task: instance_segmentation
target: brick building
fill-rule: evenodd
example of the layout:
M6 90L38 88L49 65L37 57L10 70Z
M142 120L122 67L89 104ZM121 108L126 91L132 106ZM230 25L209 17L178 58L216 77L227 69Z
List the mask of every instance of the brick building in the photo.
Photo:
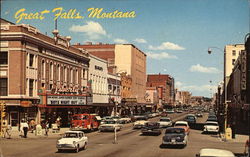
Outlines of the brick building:
M38 32L40 31L36 28L26 24L16 25L1 18L1 35L0 68L0 100L5 100L7 107L7 114L6 118L9 124L16 126L20 121L20 119L35 119L38 124L42 120L49 119L52 123L58 116L62 117L62 123L66 126L68 123L70 114L86 109L87 109L87 93L88 89L87 85L89 60L88 53L71 46L70 45L70 37L66 37L60 36L58 30L53 31L53 38Z
M165 74L151 74L147 75L147 87L156 87L158 91L158 94L160 106L162 104L169 105L173 106L174 105L175 97L174 82L174 78L169 75Z

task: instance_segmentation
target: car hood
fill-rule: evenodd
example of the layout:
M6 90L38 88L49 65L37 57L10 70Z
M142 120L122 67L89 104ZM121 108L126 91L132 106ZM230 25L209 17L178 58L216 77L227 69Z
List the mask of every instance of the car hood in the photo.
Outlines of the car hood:
M135 123L134 121L134 125L143 125L147 122L149 121L136 121Z
M115 126L119 126L116 124L103 124L99 126L101 127L105 126L103 127L107 126L111 126L114 127Z
M59 139L58 142L61 144L73 144L74 140L75 142L80 141L76 138L61 138L63 139Z
M161 126L162 124L165 125L163 124L167 125L171 123L172 122L168 122L160 121L158 122Z
M218 126L209 125L205 125L204 127L209 129L218 128Z

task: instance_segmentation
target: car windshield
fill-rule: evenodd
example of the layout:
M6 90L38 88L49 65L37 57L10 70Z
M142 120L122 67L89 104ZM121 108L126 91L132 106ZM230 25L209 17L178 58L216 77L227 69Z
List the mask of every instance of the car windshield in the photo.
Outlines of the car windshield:
M146 123L145 126L149 127L153 126L157 126L159 124L157 123Z
M117 122L113 121L104 121L104 124L115 124Z
M78 136L78 134L76 133L65 133L64 138L77 138Z
M206 123L205 125L218 126L218 124L214 123Z
M165 122L170 122L170 119L160 119L160 121Z
M188 116L188 117L185 118L187 119L191 119L192 120L196 118L192 116Z
M165 134L178 134L185 133L185 130L183 129L166 129Z
M182 123L178 123L174 125L177 126L185 126L186 128L187 125Z
M73 120L83 120L88 118L89 117L85 115L81 115L79 116L73 116Z

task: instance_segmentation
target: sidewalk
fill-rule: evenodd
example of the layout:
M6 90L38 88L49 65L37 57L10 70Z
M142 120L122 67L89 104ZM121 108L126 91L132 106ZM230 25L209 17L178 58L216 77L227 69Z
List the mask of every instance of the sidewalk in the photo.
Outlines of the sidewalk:
M220 136L221 141L235 143L235 142L240 143L244 143L248 140L246 139L249 139L249 136L247 135L236 134L234 140L233 138L231 139L226 139L225 141L225 136L226 135L222 134Z
M44 131L43 129L42 135L36 135L34 130L32 134L31 131L28 131L27 136L27 138L42 138L46 137L50 138L50 137L54 138L52 137L56 138L61 136L64 132L69 130L69 128L61 128L59 132L54 133L53 131L52 133L52 129L49 129L48 136L46 136ZM17 127L12 127L11 134L11 139L24 139L23 137L19 136L19 132ZM0 138L1 139L3 139L3 137ZM7 140L8 135L6 138Z

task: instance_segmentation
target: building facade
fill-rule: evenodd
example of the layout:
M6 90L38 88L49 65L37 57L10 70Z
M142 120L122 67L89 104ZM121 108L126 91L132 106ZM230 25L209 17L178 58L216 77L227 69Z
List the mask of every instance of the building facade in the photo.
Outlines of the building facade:
M242 50L246 49L245 48L244 44L237 44L233 45L226 45L224 49L224 62L225 60L224 65L224 73L226 85L227 85L228 81L233 69L238 57L239 57L240 54Z
M163 74L151 74L147 75L147 87L156 87L158 91L158 94L160 105L163 104L173 106L174 104L175 97L174 78L169 75Z
M85 49L91 54L103 59L105 59L108 63L108 71L113 74L126 72L131 78L132 79L131 94L132 92L131 97L135 98L137 103L141 104L145 103L146 83L146 54L133 45L131 44L106 44L98 43L96 44L88 43L84 45L77 44L73 46L76 46L74 47Z
M191 98L192 94L188 91L177 91L176 94L176 98L175 102L176 100L176 105L181 105L179 106L185 105L189 105L191 101Z
M48 119L52 122L56 117L61 116L63 124L68 124L70 114L86 107L87 99L87 81L89 61L88 53L86 52L70 46L70 37L66 37L60 36L58 30L54 30L53 33L54 37L52 38L39 32L38 29L29 25L16 25L1 18L1 30L0 75L1 93L0 100L4 100L7 106L7 114L6 118L9 124L16 127L22 118L28 120L34 119L38 124L43 120Z

